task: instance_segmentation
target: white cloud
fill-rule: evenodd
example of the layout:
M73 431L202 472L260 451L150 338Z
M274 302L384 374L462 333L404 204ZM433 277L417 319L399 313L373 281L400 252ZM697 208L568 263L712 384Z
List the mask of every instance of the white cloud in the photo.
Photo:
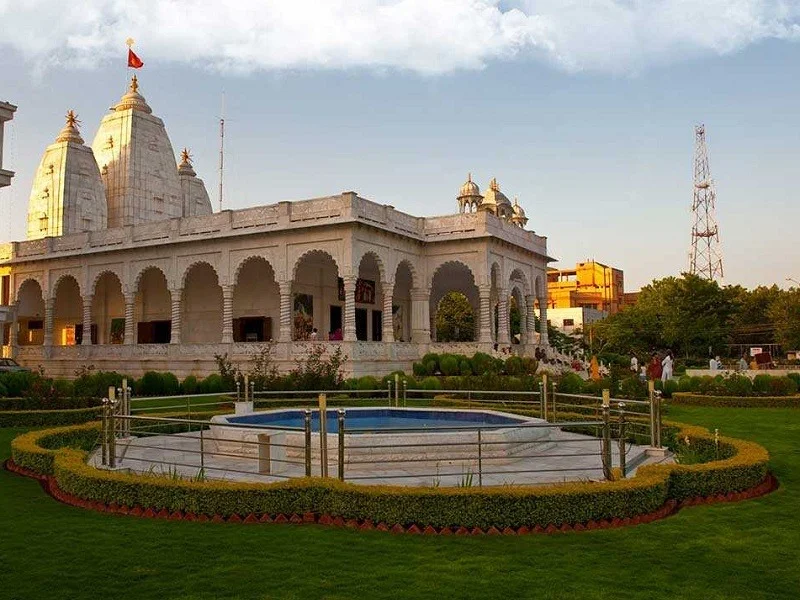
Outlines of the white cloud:
M40 69L54 64L90 67L124 57L124 40L131 35L137 40L136 49L146 62L182 62L243 71L287 69L342 69L347 68L400 69L429 74L479 68L492 61L519 56L548 61L569 71L630 72L696 55L728 53L765 39L797 39L800 35L800 2L793 0L220 0L72 0L67 3L49 0L0 0L0 46L10 46Z

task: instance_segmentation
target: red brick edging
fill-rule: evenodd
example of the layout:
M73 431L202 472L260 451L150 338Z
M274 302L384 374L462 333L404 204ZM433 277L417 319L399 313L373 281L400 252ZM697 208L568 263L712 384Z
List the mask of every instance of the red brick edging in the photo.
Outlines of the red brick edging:
M777 479L770 473L757 485L745 491L721 495L690 498L679 503L674 500L669 501L656 511L631 518L591 521L586 523L568 524L513 528L507 527L501 530L493 526L487 529L460 527L437 528L432 526L389 524L367 520L344 519L340 516L312 513L296 514L258 515L251 513L244 516L234 514L229 516L198 514L178 510L170 512L165 509L156 510L139 506L131 507L86 500L67 493L59 488L54 477L41 475L17 465L9 458L4 465L8 471L38 480L46 492L58 501L73 506L104 512L150 518L204 522L221 522L250 524L259 523L291 523L298 524L311 523L362 530L376 530L397 533L436 535L517 535L537 533L548 534L566 532L614 528L647 523L668 517L686 506L732 502L763 496L777 489L779 485Z

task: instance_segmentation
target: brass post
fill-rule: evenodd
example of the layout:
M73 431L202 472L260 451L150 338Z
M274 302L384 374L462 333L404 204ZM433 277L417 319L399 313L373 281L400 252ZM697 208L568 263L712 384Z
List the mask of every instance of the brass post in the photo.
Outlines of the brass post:
M327 428L327 404L326 395L321 393L318 398L319 406L319 433L320 447L321 475L323 477L328 477Z
M392 405L392 381L388 379L387 384L387 394L388 404L390 408Z
M241 385L239 380L238 379L235 381L236 389L236 400L237 402L241 401Z
M656 391L655 396L655 447L660 449L662 446L661 436L662 430L662 394L660 391Z
M539 389L540 418L546 420L545 396L544 391L543 383L540 381L538 385Z
M394 383L394 391L395 407L399 407L399 395L400 389L399 374L395 372Z
M403 384L403 406L406 407L407 405L407 380L403 378L402 386Z
M479 487L482 487L482 431L478 428L478 477Z
M345 476L344 473L345 446L345 410L341 408L338 411L338 477L340 481L344 481Z
M603 474L606 480L612 480L611 445L610 418L610 406L609 404L610 394L609 390L605 389L603 391L602 418L602 442L601 447Z
M625 437L626 422L625 421L625 402L618 402L619 417L619 421L618 425L619 429L618 433L619 439L618 441L619 445L619 463L622 477L626 478L626 460Z
M552 402L552 417L554 424L557 420L556 396L557 383L554 380L551 384Z
M311 417L312 413L310 409L305 409L304 414L305 445L305 476L310 478L311 474L312 459L311 461Z
M651 378L648 382L649 407L650 419L651 447L657 448L656 417L655 383Z
M204 470L204 440L203 429L201 426L200 431L200 454L201 470L205 471Z
M108 447L109 439L108 441L109 399L104 397L102 400L102 412L101 435L101 461L103 466L108 466Z
M542 378L542 400L544 409L544 413L543 417L545 421L549 421L548 416L548 384L548 380L547 373L543 373Z
M109 447L108 451L109 459L109 467L113 469L116 467L116 421L115 416L117 402L115 396L115 389L112 385L108 390L109 394L109 403L110 407L108 424L109 438Z

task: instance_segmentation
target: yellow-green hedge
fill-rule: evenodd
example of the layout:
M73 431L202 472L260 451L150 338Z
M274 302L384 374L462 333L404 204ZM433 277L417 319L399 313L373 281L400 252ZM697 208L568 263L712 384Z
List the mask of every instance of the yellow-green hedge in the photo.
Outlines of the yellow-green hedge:
M6 410L0 411L0 428L17 427L47 427L85 423L99 418L103 407L90 407L88 408L44 410Z
M389 523L496 528L587 522L632 517L656 511L668 501L743 491L760 483L767 474L768 452L757 444L730 438L720 438L728 459L696 465L649 465L640 467L633 478L608 482L577 482L540 486L471 488L423 488L396 486L365 486L315 478L306 478L271 484L216 481L191 481L95 469L86 463L86 449L91 447L99 432L97 425L83 426L31 432L12 441L12 458L17 464L42 474L53 475L59 487L67 493L88 500L169 511L180 510L209 515L286 514L316 513L352 519ZM706 429L681 426L680 437L707 443L714 440Z
M670 404L699 406L753 408L800 408L800 395L790 396L751 396L747 397L735 396L713 396L684 392L674 392Z

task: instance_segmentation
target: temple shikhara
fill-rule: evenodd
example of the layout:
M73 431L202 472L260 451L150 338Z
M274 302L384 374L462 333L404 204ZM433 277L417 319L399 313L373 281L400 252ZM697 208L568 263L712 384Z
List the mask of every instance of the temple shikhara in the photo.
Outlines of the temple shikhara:
M205 185L194 170L188 149L177 159L163 121L153 114L134 76L128 91L102 120L90 145L85 144L78 115L69 110L65 125L45 151L34 178L28 206L27 240L0 245L0 313L3 353L30 367L42 366L50 375L70 376L83 365L137 375L149 370L201 375L216 371L215 354L227 353L234 362L245 362L271 341L278 365L288 368L315 343L343 346L348 374L379 374L406 368L428 351L469 353L504 348L527 354L547 342L546 328L536 333L535 306L543 323L547 318L547 239L526 229L528 217L516 199L511 203L494 178L483 193L470 175L457 194L457 214L420 218L347 192L319 198L281 202L237 210L213 211ZM438 342L435 317L440 300L451 291L464 293L475 315L474 341ZM513 304L520 313L519 333L511 336L508 311Z

